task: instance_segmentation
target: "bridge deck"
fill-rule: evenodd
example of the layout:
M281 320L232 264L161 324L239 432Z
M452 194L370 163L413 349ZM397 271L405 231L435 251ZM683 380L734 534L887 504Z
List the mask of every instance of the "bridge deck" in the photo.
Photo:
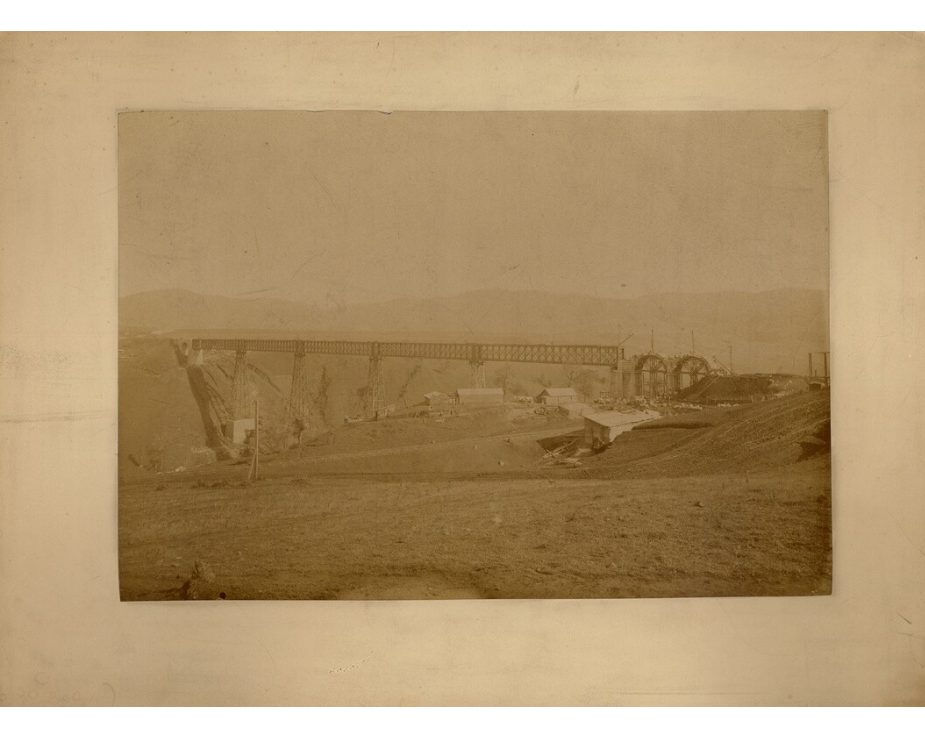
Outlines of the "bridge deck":
M621 356L619 346L593 345L438 343L341 341L333 340L218 339L193 339L192 350L242 351L328 354L386 358L425 358L485 362L489 361L606 366L616 366Z

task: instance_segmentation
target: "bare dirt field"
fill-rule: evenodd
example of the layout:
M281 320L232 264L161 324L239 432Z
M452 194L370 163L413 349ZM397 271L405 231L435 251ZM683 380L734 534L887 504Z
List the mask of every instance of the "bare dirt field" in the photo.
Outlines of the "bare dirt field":
M236 599L347 598L518 598L787 595L829 593L829 537L830 512L827 455L783 470L750 474L661 479L618 480L558 478L387 480L358 477L299 477L243 482L192 480L126 486L120 496L122 594L125 599L179 598L196 560L205 562L214 572L213 595Z
M123 463L119 502L121 595L126 600L210 598L280 599L568 598L827 594L831 588L831 504L828 391L816 391L729 408L715 408L665 417L620 435L607 449L572 466L554 465L544 452L582 429L582 423L556 415L515 418L507 410L476 412L440 424L414 418L337 427L326 443L262 454L260 480L248 484L246 456L167 473L131 462ZM182 411L151 401L150 393L139 394L161 423L176 422L185 436L195 434L196 404L179 390L186 374L166 363L160 374L135 367L128 379L174 388ZM126 427L128 441L142 443L144 427Z

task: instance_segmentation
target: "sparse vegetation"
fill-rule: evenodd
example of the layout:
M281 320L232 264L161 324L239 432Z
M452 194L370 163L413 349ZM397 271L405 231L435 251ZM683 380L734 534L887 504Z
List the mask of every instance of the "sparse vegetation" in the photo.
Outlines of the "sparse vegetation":
M563 365L562 370L568 386L577 390L585 399L589 399L593 398L597 376L596 372L588 367L571 365Z
M159 473L168 470L165 465L166 451L166 441L163 435L159 435L145 448L144 461L142 467L155 473Z
M411 383L420 372L423 367L419 361L413 364L404 381L400 386L397 392L397 398L399 401L405 398Z
M133 599L197 597L264 598L588 597L826 593L830 579L830 499L827 392L811 392L749 405L672 415L621 435L605 450L571 465L553 465L543 456L551 446L577 445L583 425L554 410L539 415L532 406L450 409L370 423L333 424L322 438L287 452L284 384L271 364L262 368L278 388L253 373L261 401L261 448L268 452L257 484L246 485L246 460L219 462L171 474L203 441L203 414L217 424L228 379L211 363L201 373L196 395L169 351L173 365L160 372L123 370L120 392L133 397L133 421L120 424L120 564L123 597ZM312 389L313 417L324 419L323 407L350 394L336 389L336 375L316 363ZM541 387L532 367L500 365L492 380L519 394ZM594 372L575 370L569 380L581 392L601 380ZM404 387L407 394L417 373L410 364ZM360 365L352 378L361 382L366 372ZM141 353L150 366L156 353ZM800 447L813 438L811 453ZM449 389L457 378L441 378Z
M327 366L322 364L321 373L312 393L312 400L313 402L312 411L317 414L320 419L323 426L328 424L327 410L329 398L328 394L332 383L331 377L327 370Z
M176 577L175 560L185 572L198 557L209 561L228 598L515 598L704 596L824 594L830 590L828 465L815 463L753 474L750 480L720 476L623 481L565 478L499 478L446 480L294 477L262 480L246 493L229 485L192 494L188 486L152 496L141 486L128 486L120 497L123 538L120 558L123 596L130 599L163 598Z
M504 390L505 394L510 394L514 392L511 364L501 364L494 372L493 381L493 385Z

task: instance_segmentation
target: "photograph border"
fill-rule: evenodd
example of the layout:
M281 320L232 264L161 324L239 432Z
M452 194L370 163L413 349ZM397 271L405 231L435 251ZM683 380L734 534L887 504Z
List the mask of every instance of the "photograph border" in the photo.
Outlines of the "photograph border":
M4 704L603 704L921 704L925 695L925 500L921 493L922 320L925 177L925 41L922 34L252 34L110 34L29 34L0 35L0 102L4 115L0 175L0 336L3 340L0 489L0 688ZM117 252L116 113L122 109L619 109L672 110L825 109L829 110L834 560L832 597L727 599L374 602L216 602L119 604L116 510Z

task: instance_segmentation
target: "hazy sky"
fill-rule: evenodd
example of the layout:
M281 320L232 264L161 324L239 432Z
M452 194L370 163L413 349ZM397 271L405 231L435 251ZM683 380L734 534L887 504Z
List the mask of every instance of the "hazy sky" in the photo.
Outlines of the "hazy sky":
M120 115L120 294L176 287L211 294L293 299L329 306L402 297L421 298L488 288L531 289L627 298L653 292L828 288L828 209L826 119L820 112L592 113L163 112Z

